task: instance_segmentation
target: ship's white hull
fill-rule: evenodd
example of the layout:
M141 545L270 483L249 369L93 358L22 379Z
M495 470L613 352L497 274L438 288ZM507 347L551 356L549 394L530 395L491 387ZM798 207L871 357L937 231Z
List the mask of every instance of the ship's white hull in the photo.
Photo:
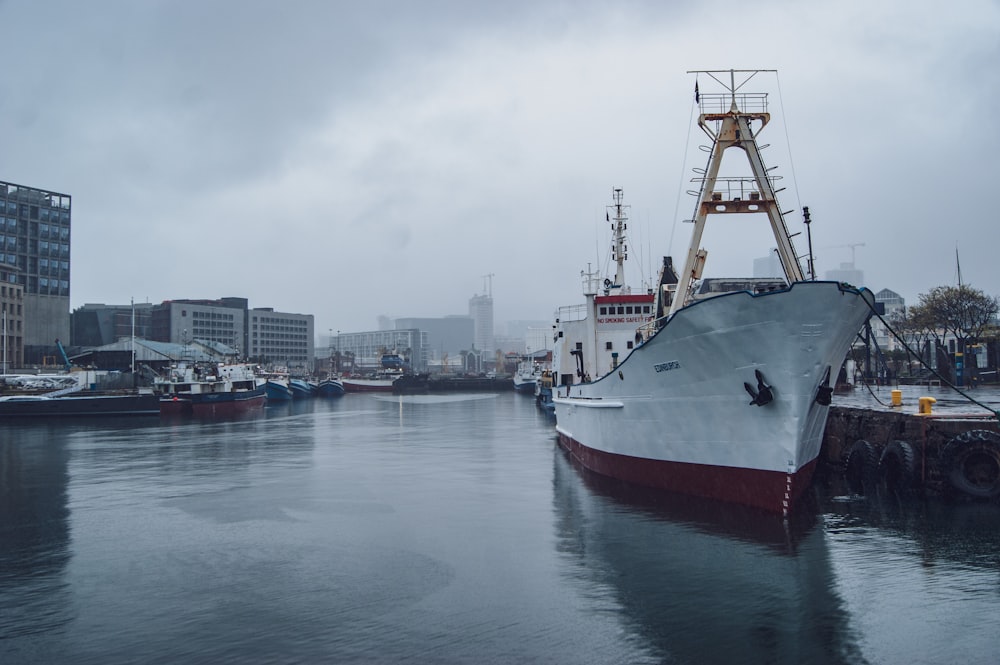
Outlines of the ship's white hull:
M585 466L605 475L643 484L760 507L785 513L809 481L819 451L829 407L815 400L828 368L835 377L856 334L870 314L871 292L846 288L835 282L800 282L786 290L759 295L741 291L703 300L678 311L653 337L633 350L616 369L595 382L559 387L554 398L559 439ZM753 405L744 383L757 387L756 370L772 388L773 401L762 406Z
M343 378L341 381L345 392L392 392L393 388L393 384L397 377L372 379L364 378Z

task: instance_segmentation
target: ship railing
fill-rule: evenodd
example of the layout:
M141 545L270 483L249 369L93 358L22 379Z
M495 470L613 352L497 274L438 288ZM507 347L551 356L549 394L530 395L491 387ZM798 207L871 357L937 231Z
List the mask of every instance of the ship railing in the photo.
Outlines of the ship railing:
M703 93L698 95L698 101L700 113L705 114L724 114L729 112L734 98L733 93ZM768 105L767 101L768 93L735 93L735 99L738 109L745 113L766 113Z
M663 325L670 316L664 316L662 317L656 318L643 324L637 328L637 335L640 339L636 340L641 344L649 340Z
M710 198L714 201L761 201L763 197L758 187L756 179L752 177L717 177ZM783 177L779 175L769 175L768 179L772 191L779 191L775 184ZM705 176L691 178L691 182L704 185ZM698 197L702 196L702 190L686 190L689 195Z
M581 321L587 319L588 307L585 303L580 305L564 306L560 307L558 311L558 319L560 322L575 321Z

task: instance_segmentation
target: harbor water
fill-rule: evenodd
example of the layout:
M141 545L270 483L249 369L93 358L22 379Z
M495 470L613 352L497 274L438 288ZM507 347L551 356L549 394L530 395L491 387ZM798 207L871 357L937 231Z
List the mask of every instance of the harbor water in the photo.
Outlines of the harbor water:
M609 482L575 466L555 442L553 422L522 394L410 395L406 396L351 394L336 400L313 399L269 406L254 417L224 421L162 420L157 416L114 419L0 423L0 663L944 663L996 663L1000 644L1000 505L850 495L834 473L820 480L791 520Z

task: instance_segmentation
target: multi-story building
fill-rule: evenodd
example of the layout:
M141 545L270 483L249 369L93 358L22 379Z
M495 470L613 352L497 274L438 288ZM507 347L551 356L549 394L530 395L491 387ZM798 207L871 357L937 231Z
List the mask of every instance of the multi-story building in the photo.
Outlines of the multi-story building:
M342 368L346 371L370 371L379 368L382 353L397 353L408 359L413 371L423 371L427 369L429 357L428 336L427 331L416 329L398 329L361 332L339 333L334 340L333 345L336 353L340 355Z
M139 303L124 305L108 305L90 303L77 308L71 312L71 329L70 344L75 347L98 347L112 344L122 339L134 336L143 339L152 339L152 313L153 305L149 303Z
M258 362L312 371L314 357L314 316L310 314L297 314L276 312L271 308L254 308L249 311L249 335L248 356Z
M0 344L0 371L6 373L9 368L18 368L24 366L23 351L23 288L19 279L19 271L15 265L6 261L4 256L0 254L0 320L0 333L2 337Z
M71 197L68 195L0 181L0 251L6 264L16 266L23 290L23 327L22 336L24 363L31 364L42 362L44 357L53 353L56 339L68 340L70 336L70 269Z
M395 328L403 330L418 329L427 333L427 343L429 355L429 359L440 360L445 356L458 357L462 351L467 351L472 349L475 342L474 321L470 316L460 315L452 315L443 317L408 317L395 319Z
M249 308L247 298L228 297L215 300L171 300L151 307L149 339L185 345L195 340L225 344L236 350L239 355L260 363L312 371L314 356L314 315L276 312L273 308Z
M474 340L475 348L484 352L492 353L495 349L494 336L493 303L492 295L476 295L469 300L469 316L474 320Z
M240 354L245 354L248 348L247 329L248 300L244 298L223 298L216 300L176 300L166 301L153 307L151 319L151 338L156 341L186 344L195 339L222 343L239 350Z
M875 294L874 298L877 306L881 305L884 310L883 317L885 321L891 322L897 312L905 312L905 299L897 293L889 289L883 289ZM876 342L881 350L890 351L901 349L902 345L896 337L890 334L889 330L879 317L873 317L870 321L871 329Z

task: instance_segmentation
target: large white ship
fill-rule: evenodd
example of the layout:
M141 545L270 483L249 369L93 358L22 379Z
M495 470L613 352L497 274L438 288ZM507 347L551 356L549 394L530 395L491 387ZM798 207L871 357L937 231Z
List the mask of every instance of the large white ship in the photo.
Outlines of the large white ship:
M637 293L624 284L625 214L620 188L615 190L614 244L616 275L601 280L598 273L584 273L585 304L559 308L554 337L555 409L559 441L588 469L627 481L787 513L810 481L820 447L832 394L831 376L836 377L852 342L872 311L873 297L868 290L837 282L817 281L804 275L776 197L773 177L763 163L756 137L770 120L766 93L741 92L742 86L759 71L700 72L724 91L699 95L699 126L711 139L709 162L696 179L700 184L692 237L683 269L675 276L671 260L665 257L657 285ZM786 279L702 280L707 252L699 246L708 217L719 214L747 214L768 219ZM743 152L749 163L749 175L720 178L723 153L731 147Z

